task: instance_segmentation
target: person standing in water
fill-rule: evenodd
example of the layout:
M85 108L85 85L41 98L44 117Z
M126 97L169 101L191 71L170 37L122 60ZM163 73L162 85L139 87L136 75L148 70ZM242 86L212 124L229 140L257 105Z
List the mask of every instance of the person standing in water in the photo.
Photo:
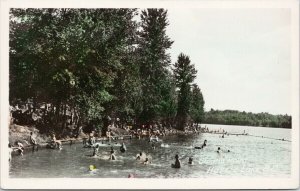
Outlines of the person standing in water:
M17 141L16 140L15 145L18 146L13 148L14 150L14 148L18 151L19 155L23 156L24 148L23 144L21 142Z
M92 156L95 157L93 156L97 156L99 148L99 144L95 144L97 145L93 146L93 152Z
M52 141L54 148L62 149L62 142L59 140L57 140L55 134L53 134L52 137Z
M110 156L110 160L116 160L116 157L114 153L116 152L114 151L113 147L111 147L111 152L110 150L111 155Z
M154 143L152 143L151 146L152 149L154 150L156 148Z
M32 152L36 151L34 150L38 151L38 145L36 140L33 135L33 132L30 132L30 138L29 136L30 143L32 146Z
M175 157L175 164L172 164L171 167L174 168L181 168L181 162L180 162L178 154L176 154Z

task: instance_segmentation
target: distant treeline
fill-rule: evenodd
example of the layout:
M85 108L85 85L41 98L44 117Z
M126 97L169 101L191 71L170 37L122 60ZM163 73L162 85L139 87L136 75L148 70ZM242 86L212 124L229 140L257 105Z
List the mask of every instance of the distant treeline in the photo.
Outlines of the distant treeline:
M234 110L223 110L225 111L215 110L211 109L210 111L206 112L205 111L205 116L203 122L203 123L212 124L236 125L249 126L257 126L270 127L287 128L291 128L292 126L292 120L291 116L287 115L274 115L267 113L263 112L263 113L242 112Z

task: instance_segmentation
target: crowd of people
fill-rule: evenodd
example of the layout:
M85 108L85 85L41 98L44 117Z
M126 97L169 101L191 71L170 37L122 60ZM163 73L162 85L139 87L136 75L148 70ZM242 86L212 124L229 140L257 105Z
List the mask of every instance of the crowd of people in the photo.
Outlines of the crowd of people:
M23 155L25 148L23 144L23 143L19 142L21 141L18 141L18 140L14 142L14 144L13 146L10 142L8 145L9 149L9 161L11 161L13 151L14 152L15 152L19 155L23 156ZM33 134L33 132L30 132L30 134L27 142L27 140L24 141L27 143L29 142L32 147L32 151L35 152L33 151L38 151L38 144Z
M142 129L138 129L134 131L131 131L132 135L137 137L139 139L147 137L151 146L153 150L156 148L156 144L163 140L158 137L162 137L166 135L168 130L161 131L156 128L151 127L149 128L142 127ZM104 144L102 139L102 142L97 142L96 137L93 132L88 135L89 138L83 139L83 146L86 148L92 148L93 150L91 157L95 157L99 155L99 148ZM11 155L13 151L16 151L19 155L23 155L25 149L23 144L19 141L15 141L14 145L9 144L9 160L11 160ZM116 152L114 146L118 145L119 147L120 153L125 153L128 149L123 141L121 145L115 144L116 145L111 144L111 146L108 159L113 161L117 159ZM141 151L141 152L136 155L135 159L145 165L152 163L152 156ZM56 138L55 134L52 133L51 140L48 144L48 148L55 149L62 149L62 141ZM38 150L39 145L34 136L33 132L30 132L29 139L30 144L33 152ZM177 169L181 168L182 164L180 160L179 154L175 154L175 161L171 165L172 168L177 168ZM108 129L106 136L109 142L113 139L113 135L112 130ZM208 145L207 140L204 140L203 144L199 146L195 146L194 149L203 149ZM204 126L201 130L194 128L194 132L202 131L203 132L210 132L208 128ZM189 156L187 164L192 165L194 164L192 156ZM93 164L89 168L90 171L94 171L96 168ZM216 152L221 154L221 149L222 148L218 147ZM133 178L133 175L129 175L128 177ZM230 153L230 150L226 151Z

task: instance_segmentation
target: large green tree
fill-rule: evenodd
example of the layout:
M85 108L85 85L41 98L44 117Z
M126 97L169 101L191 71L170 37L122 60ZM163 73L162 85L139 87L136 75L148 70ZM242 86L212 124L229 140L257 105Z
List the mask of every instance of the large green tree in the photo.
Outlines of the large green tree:
M166 82L169 75L168 69L171 61L169 53L167 51L171 46L173 42L169 38L166 33L166 29L169 24L167 18L167 10L163 9L148 9L142 11L141 16L141 30L139 33L140 72L143 96L142 103L143 108L139 118L142 123L151 123L156 120L160 114L161 108L161 102L166 86L167 88Z
M11 9L10 36L10 97L11 101L30 98L40 103L44 102L53 104L53 111L56 117L51 121L56 123L52 126L59 127L62 132L66 125L66 110L76 111L78 113L80 120L86 123L98 124L112 112L109 102L119 99L113 88L115 81L122 70L127 67L122 64L130 61L129 56L131 52L135 34L136 26L132 18L137 14L136 9Z
M184 130L185 126L186 126L190 111L191 97L191 85L193 82L196 76L197 71L196 70L194 66L191 62L189 56L185 55L182 52L178 57L178 59L174 66L174 73L176 81L176 85L179 90L178 91L178 103L176 119L177 124L176 127L181 130Z

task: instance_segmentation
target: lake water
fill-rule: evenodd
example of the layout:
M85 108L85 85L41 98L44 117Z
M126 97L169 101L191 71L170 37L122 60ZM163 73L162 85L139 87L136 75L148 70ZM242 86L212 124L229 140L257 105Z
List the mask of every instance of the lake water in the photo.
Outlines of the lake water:
M221 138L219 134L215 134L205 133L197 135L163 137L163 143L156 143L156 149L152 149L150 144L147 139L141 140L124 140L128 150L124 153L119 152L119 146L115 146L117 161L108 161L110 146L104 146L99 149L99 157L90 157L93 151L91 148L83 148L82 144L64 145L63 150L42 149L34 153L28 152L23 156L14 156L10 164L10 176L14 178L57 178L61 177L92 178L102 177L111 178L122 178L127 177L130 173L139 178L191 178L216 177L289 177L291 172L291 142L287 141L275 140L280 139L291 140L291 130L287 129L235 126L213 125L207 125L208 128L217 130L221 128L228 132L235 133L243 133L244 130L251 135L255 135L260 137L238 135L240 136L232 135ZM147 165L135 160L135 155L141 151L143 151L152 156L152 163ZM182 168L176 169L171 168L175 154L179 154L180 159L182 164ZM200 146L206 138L207 146L202 150L192 148L195 146ZM97 170L90 172L88 171L89 165L95 165ZM188 165L188 157L193 157L194 161L194 165ZM220 154L216 152L218 147L221 147L222 152Z

